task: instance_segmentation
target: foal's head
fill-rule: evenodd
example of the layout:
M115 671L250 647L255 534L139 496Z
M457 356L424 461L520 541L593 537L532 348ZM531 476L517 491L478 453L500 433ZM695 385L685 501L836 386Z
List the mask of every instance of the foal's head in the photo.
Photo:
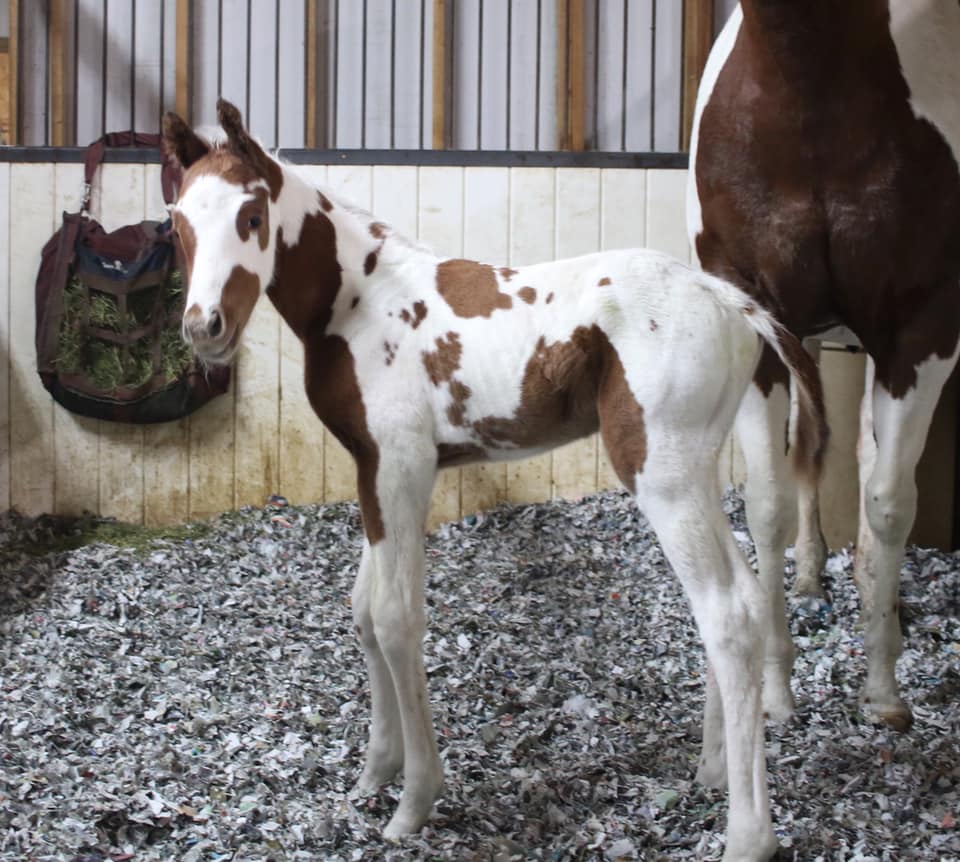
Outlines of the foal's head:
M189 283L183 325L184 336L201 359L211 363L226 363L231 359L257 300L267 288L273 276L277 229L271 226L271 210L278 197L282 183L282 170L245 131L239 111L223 99L217 101L218 117L226 135L225 141L212 145L198 136L178 115L169 112L164 118L164 146L177 157L185 172L178 200L172 212L173 224L181 239Z

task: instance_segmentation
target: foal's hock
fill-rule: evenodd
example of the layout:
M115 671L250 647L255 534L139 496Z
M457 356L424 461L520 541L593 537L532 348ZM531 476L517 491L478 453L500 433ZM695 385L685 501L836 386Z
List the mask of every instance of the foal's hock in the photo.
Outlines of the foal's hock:
M353 599L355 626L366 660L372 691L370 738L359 789L369 792L404 770L404 795L384 834L392 838L422 827L444 780L427 695L422 646L425 625L423 527L437 468L465 462L525 457L599 430L618 475L650 520L687 592L713 668L700 776L728 783L731 797L726 859L765 860L776 848L767 797L760 698L762 590L734 541L720 504L716 459L757 362L761 337L796 374L801 408L797 464L802 474L815 479L826 436L818 374L797 341L741 290L658 253L640 250L614 251L516 269L437 257L268 156L245 132L237 109L222 100L218 107L226 142L212 147L173 114L164 118L167 145L187 170L173 218L185 249L189 280L184 332L202 359L213 363L231 360L257 299L265 292L304 345L306 391L316 414L355 457L365 537Z

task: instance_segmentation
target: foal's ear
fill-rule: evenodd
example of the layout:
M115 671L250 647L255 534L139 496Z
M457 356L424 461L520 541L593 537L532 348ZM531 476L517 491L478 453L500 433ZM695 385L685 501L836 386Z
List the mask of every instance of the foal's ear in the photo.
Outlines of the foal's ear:
M188 168L210 151L210 146L194 132L190 126L178 115L172 112L167 112L163 118L163 145L165 150L176 158L184 169Z
M282 182L282 172L279 166L244 129L241 114L235 106L223 98L219 98L217 104L218 119L227 136L229 148L232 152L246 161L267 181L272 199L277 200Z

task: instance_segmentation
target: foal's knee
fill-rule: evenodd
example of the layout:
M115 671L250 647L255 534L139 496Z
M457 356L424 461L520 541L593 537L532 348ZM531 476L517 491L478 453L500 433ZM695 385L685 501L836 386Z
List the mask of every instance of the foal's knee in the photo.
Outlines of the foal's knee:
M868 522L877 540L885 545L894 546L905 544L916 515L917 497L916 485L913 478L891 479L885 478L872 478L868 481L864 490L864 507Z

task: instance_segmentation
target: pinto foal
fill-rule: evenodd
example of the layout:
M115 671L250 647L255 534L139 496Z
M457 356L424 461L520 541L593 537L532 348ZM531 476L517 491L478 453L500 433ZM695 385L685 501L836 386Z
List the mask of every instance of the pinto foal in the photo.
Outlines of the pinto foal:
M760 335L798 375L801 409L798 467L814 478L825 438L821 393L815 367L794 338L737 288L655 252L622 250L516 269L435 257L360 210L340 202L266 154L245 132L237 109L221 100L217 108L227 141L214 147L202 140L175 114L165 117L165 143L187 169L173 219L185 252L189 285L183 331L199 356L210 363L230 361L259 295L265 292L304 345L307 393L317 415L355 457L365 540L351 606L371 681L372 721L360 791L372 791L404 769L405 791L384 835L392 838L421 828L444 782L427 694L422 648L425 627L423 528L437 468L476 460L526 457L599 429L618 475L646 513L689 597L712 668L707 711L730 719L705 725L701 777L728 777L731 802L725 860L763 860L776 849L767 795L760 696L762 590L735 543L720 504L716 459L758 360Z

